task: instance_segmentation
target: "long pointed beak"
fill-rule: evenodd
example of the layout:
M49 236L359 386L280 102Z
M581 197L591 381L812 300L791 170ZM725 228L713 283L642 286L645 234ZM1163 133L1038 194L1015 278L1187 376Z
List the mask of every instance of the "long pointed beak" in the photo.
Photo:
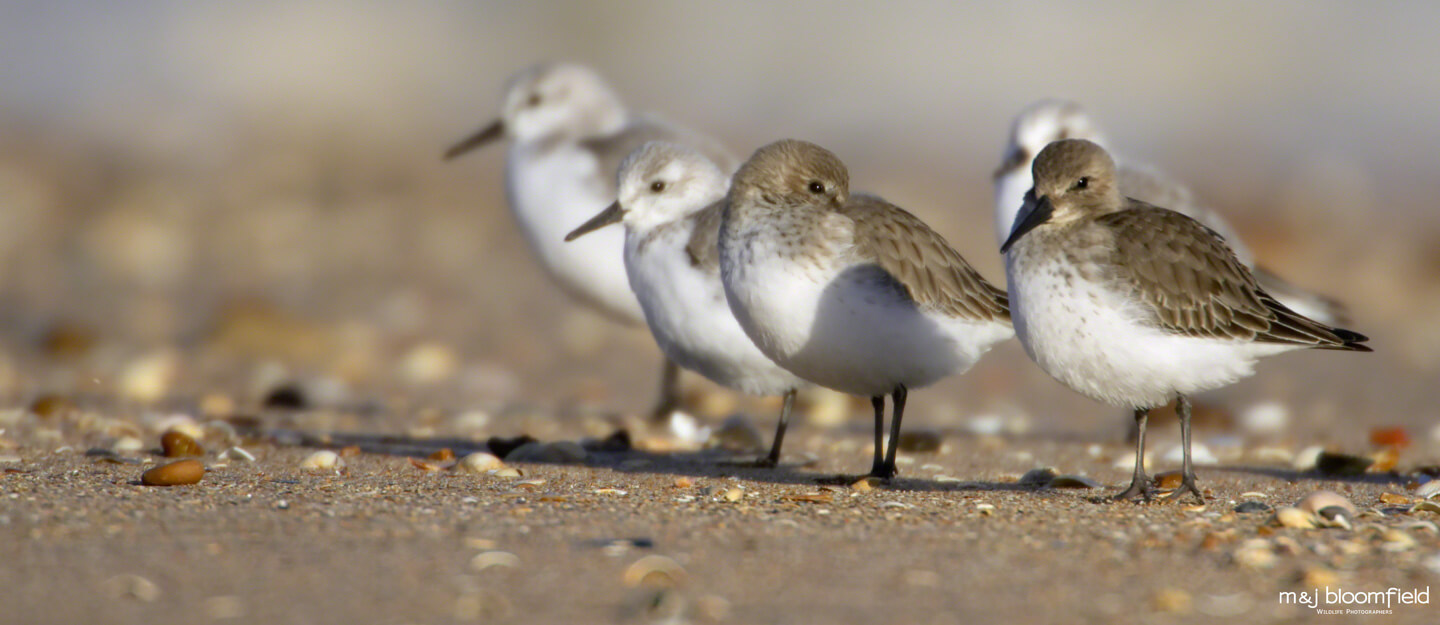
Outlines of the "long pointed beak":
M446 150L443 158L448 161L486 144L502 136L504 132L504 125L503 120L498 119Z
M1047 196L1035 201L1033 188L1027 195L1027 204L1031 204L1028 214L1023 206L1021 212L1024 216L1023 220L1015 224L1010 235L1000 249L1002 254L1007 253L1010 247L1030 231L1048 221L1053 213L1053 206Z
M594 217L571 232L565 237L565 241L569 242L581 236L609 225L620 222L623 218L625 213L617 200Z

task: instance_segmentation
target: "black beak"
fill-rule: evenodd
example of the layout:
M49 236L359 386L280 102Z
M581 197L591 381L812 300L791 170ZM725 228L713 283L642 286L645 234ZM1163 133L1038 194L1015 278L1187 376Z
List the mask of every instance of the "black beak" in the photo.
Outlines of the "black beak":
M1021 212L1025 214L1024 218L1013 226L1011 234L1000 249L1002 254L1007 253L1010 247L1030 231L1048 221L1053 213L1053 207L1048 197L1043 197L1036 201L1034 197L1033 188L1027 195L1027 204L1032 204L1027 214L1023 206Z
M565 241L569 242L588 233L621 221L626 211L620 207L620 202L616 201L594 217L571 232L565 237Z
M472 150L482 146L500 137L504 132L503 120L498 119L470 136L449 148L444 155L444 160L451 160Z

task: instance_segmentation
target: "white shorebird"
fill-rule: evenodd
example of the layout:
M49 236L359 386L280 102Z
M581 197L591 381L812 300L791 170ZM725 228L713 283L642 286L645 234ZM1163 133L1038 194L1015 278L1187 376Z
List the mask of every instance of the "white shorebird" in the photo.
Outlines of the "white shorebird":
M513 139L506 161L505 181L508 204L531 250L560 287L578 300L620 322L636 325L644 322L643 312L627 280L623 258L624 232L602 232L575 244L564 243L565 234L616 200L615 174L622 159L646 141L665 140L698 148L728 173L738 161L715 141L649 116L628 110L611 88L593 70L574 64L558 63L533 66L511 77L502 99L500 118L450 148L444 155L448 160L504 137ZM663 371L661 397L653 416L664 419L678 405L677 368L667 360Z
M736 172L726 202L719 238L721 274L729 304L741 326L765 355L804 380L844 392L870 397L875 410L875 447L871 474L885 479L894 476L897 444L908 389L926 386L945 376L967 369L995 343L1012 337L1005 292L985 281L943 238L911 214L876 197L850 194L847 169L833 153L810 143L785 139L761 148ZM889 394L894 404L888 452L882 456L884 397Z
M693 149L666 142L648 142L627 157L618 170L618 201L565 237L568 242L620 221L624 224L625 242L624 259L631 287L637 295L650 330L664 353L674 362L724 386L754 395L785 396L770 453L760 464L774 467L779 462L782 444L797 389L807 384L763 355L745 333L726 304L717 249L718 229L729 178L712 161Z
M1117 173L1121 195L1182 213L1200 222L1222 236L1241 262L1251 269L1260 285L1285 305L1303 315L1331 325L1348 323L1348 314L1343 305L1334 299L1291 284L1263 267L1257 266L1251 253L1234 229L1220 213L1200 201L1190 189L1155 168L1118 158ZM1031 166L1036 155L1051 142L1070 138L1090 140L1104 147L1108 145L1100 128L1077 103L1061 100L1042 100L1026 108L1015 118L1001 165L994 173L994 202L996 238L997 245L1007 239L1020 211L1025 193L1033 186Z
M1052 377L1080 393L1103 402L1133 408L1138 432L1133 482L1118 498L1150 497L1150 484L1143 463L1145 424L1149 409L1177 399L1184 453L1182 485L1166 497L1177 498L1187 492L1204 501L1196 483L1190 455L1190 394L1221 387L1251 374L1257 358L1303 348L1367 351L1364 335L1318 323L1295 312L1268 295L1218 234L1185 215L1121 196L1113 160L1099 145L1081 138L1052 142L1034 159L1034 189L1027 197L1022 219L1002 245L1016 333L1029 356Z

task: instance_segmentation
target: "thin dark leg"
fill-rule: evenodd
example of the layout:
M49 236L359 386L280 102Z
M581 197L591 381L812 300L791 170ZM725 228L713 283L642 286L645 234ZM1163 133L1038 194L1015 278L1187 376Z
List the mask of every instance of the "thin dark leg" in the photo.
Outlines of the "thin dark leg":
M1180 421L1182 438L1183 452L1182 484L1172 492L1168 493L1165 497L1172 500L1178 499L1186 493L1192 493L1200 504L1204 504L1205 500L1196 483L1196 477L1193 470L1191 455L1191 404L1187 397L1180 395L1177 400L1177 413Z
M1116 496L1116 500L1127 500L1139 497L1148 501L1151 496L1151 480L1146 474L1144 468L1144 455L1146 424L1149 408L1137 408L1134 412L1134 417L1137 428L1137 437L1135 466L1131 484L1126 490Z
M680 407L680 395L679 382L680 368L671 359L665 358L662 365L660 390L656 405L651 412L651 422L659 424L668 422L671 414Z
M781 449L796 395L796 389L790 389L784 396L782 408L773 441L771 450L768 457L759 464L763 466L773 467L778 465L781 455Z
M904 385L900 385L892 392L892 402L891 433L886 456L884 469L889 474L885 477L892 477L897 474L896 461L902 419L908 392Z
M875 411L874 434L874 449L871 476L886 478L888 476L884 474L883 448L884 422L884 395L872 397L872 405Z

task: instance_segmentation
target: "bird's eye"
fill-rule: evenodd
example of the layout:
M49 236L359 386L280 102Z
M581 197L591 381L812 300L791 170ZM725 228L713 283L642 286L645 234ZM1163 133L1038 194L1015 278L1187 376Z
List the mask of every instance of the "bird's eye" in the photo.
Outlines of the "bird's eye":
M808 186L809 191L814 194L823 194L825 191L825 187L821 182L817 181L811 181Z
M654 193L659 193L663 191L666 187L665 182L657 180L653 182L650 186L651 191Z
M1089 177L1081 177L1075 182L1074 188L1079 189L1084 189L1088 188L1089 181Z
M528 98L526 102L526 107L535 107L539 105L542 100L540 94L531 94Z

